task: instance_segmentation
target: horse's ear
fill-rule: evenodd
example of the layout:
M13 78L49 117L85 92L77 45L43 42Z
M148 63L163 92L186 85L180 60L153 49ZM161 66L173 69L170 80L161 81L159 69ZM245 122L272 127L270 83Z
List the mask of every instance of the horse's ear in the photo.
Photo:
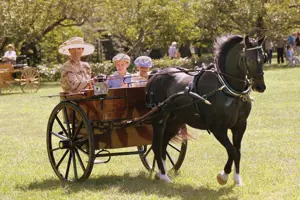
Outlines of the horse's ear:
M263 37L262 38L258 40L258 45L263 46L265 41L267 37L265 36Z
M248 35L247 34L244 38L244 43L245 47L250 47L251 45L251 43Z

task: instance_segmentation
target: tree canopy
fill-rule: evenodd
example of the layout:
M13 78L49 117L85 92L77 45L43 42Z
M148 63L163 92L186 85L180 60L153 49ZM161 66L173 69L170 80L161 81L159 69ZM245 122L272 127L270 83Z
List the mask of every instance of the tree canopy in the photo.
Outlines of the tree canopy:
M132 48L134 53L138 54L145 49L158 48L166 48L173 40L182 44L191 42L203 46L210 44L217 36L230 33L237 34L247 34L257 37L264 35L274 38L281 36L285 37L293 31L299 31L300 25L300 3L296 0L230 0L226 1L212 0L89 0L0 0L0 53L8 43L13 43L20 49L22 43L35 44L40 44L46 62L51 62L60 58L52 52L62 42L72 36L84 36L86 40L95 44L97 39L108 37L113 37L117 48L125 51Z

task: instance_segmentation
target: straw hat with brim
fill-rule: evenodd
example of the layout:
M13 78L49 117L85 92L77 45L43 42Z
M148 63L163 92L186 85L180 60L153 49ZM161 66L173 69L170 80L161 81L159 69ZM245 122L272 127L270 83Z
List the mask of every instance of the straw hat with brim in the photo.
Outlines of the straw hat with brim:
M14 46L11 44L10 44L6 46L7 49L10 48L14 49Z
M69 49L76 48L84 48L82 55L83 56L89 55L93 53L95 48L94 47L92 44L86 43L84 42L83 38L79 37L74 37L66 41L61 45L59 47L59 53L66 55L70 55Z

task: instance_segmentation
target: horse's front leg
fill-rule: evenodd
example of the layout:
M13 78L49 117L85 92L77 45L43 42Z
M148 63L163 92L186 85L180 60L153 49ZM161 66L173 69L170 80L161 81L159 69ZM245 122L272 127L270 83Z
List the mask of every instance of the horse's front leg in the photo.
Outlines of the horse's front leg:
M230 141L227 135L227 129L225 128L217 130L212 131L212 132L216 138L226 149L228 155L228 159L227 162L224 167L224 171L220 172L217 177L218 182L222 185L226 184L228 180L228 176L231 172L231 167L233 162L236 158L237 156L237 152L235 148Z
M162 156L163 146L163 139L166 127L166 125L168 118L169 115L166 115L162 114L161 117L155 119L153 123L152 122L153 128L153 136L152 147L155 157L155 159L157 162L158 167L160 172L157 172L155 176L156 179L162 180L166 182L171 182L171 181L167 175L166 173L165 162L165 158L163 162Z
M233 144L237 151L237 156L235 160L234 159L235 168L234 172L234 176L233 178L236 185L241 186L243 185L242 180L240 174L240 167L241 151L240 153L241 146L241 142L246 129L247 123L246 121L242 123L240 123L231 129L232 133Z

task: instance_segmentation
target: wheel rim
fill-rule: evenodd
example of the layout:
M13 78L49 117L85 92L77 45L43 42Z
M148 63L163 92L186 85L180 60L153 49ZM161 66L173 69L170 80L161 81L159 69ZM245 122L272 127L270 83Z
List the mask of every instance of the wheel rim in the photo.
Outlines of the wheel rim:
M38 70L34 68L28 68L23 71L20 78L20 84L21 90L25 93L32 93L37 92L40 86L40 78Z
M178 171L180 168L184 160L186 154L187 146L187 140L183 140L180 144L180 142L175 143L169 142L167 147L166 168L167 171ZM138 148L140 151L144 149L142 148L146 148L146 149L145 153L141 154L140 153L140 158L145 168L149 171L157 171L158 169L156 161L155 163L154 154L151 146L147 145L149 146L139 147Z
M94 152L94 141L92 128L85 114L79 106L69 102L64 102L57 105L54 109L49 119L47 131L47 144L48 156L52 167L56 174L61 180L73 182L88 178L92 170L95 157Z
M11 93L12 89L13 89L13 85L9 83L5 82L1 82L0 84L0 88L1 92L0 93L6 94Z

